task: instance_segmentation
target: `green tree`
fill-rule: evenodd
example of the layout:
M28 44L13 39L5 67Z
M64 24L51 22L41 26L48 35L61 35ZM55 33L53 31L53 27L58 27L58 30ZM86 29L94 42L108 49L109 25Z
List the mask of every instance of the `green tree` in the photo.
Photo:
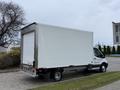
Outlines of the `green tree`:
M120 54L120 46L118 44L117 49L117 54Z
M102 53L102 49L100 43L98 46L98 48Z
M105 56L107 53L106 46L104 44L103 48L103 52Z
M111 54L111 50L110 46L107 46L107 55L110 55Z
M112 54L116 54L115 46L113 46L112 49Z

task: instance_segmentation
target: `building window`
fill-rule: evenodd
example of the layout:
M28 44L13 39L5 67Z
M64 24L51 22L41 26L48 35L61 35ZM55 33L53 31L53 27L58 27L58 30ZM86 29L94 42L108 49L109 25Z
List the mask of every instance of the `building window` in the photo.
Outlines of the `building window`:
M119 36L116 36L116 42L119 42Z
M116 25L116 32L118 32L118 25Z

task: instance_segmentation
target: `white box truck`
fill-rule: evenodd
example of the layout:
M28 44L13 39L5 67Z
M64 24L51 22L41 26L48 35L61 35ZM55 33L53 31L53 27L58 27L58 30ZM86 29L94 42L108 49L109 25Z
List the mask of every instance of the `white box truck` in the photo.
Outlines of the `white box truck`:
M91 32L83 31L67 28L60 27L47 25L35 23L33 23L21 29L21 35L22 39L21 46L21 67L23 71L29 72L36 75L44 75L48 74L50 77L50 78L56 80L54 81L58 81L62 79L62 73L65 71L70 70L68 71L79 70L85 70L92 69L96 67L98 67L100 71L104 72L105 71L106 71L108 64L106 60L104 55L96 48L93 48L93 33Z

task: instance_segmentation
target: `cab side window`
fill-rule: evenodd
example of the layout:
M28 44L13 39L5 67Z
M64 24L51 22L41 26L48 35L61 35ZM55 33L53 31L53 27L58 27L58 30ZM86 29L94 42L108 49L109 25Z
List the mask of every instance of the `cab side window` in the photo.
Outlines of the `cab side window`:
M100 54L100 51L96 48L94 48L94 54L95 56L100 58L104 58L104 54L103 56L101 52Z

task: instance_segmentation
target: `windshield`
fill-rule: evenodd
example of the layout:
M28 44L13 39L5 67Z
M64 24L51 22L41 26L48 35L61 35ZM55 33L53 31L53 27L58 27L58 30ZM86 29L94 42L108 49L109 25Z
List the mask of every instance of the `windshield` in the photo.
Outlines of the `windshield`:
M97 57L101 58L105 58L105 56L101 53L103 52L99 52L101 51L96 48L94 48L94 55Z

